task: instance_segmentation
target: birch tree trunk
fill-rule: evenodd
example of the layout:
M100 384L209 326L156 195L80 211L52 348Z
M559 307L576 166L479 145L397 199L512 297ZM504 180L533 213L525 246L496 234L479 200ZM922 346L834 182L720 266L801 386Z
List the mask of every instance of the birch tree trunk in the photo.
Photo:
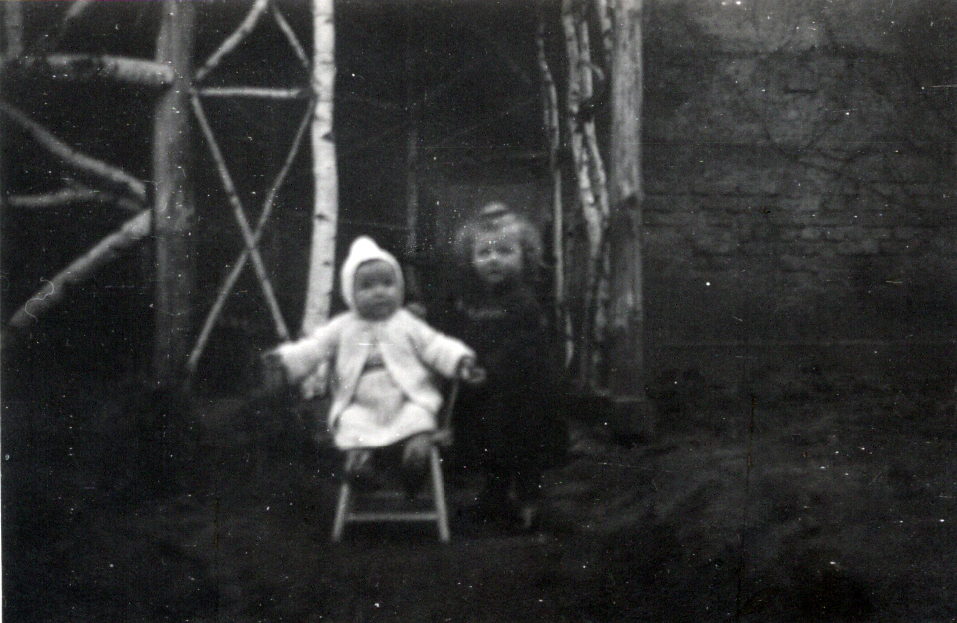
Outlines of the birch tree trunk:
M172 388L185 382L186 363L190 351L192 335L192 294L194 286L194 261L191 231L194 217L194 204L190 184L190 116L189 95L191 83L196 7L191 1L164 0L162 21L157 44L156 61L168 64L173 70L174 82L158 100L154 121L153 174L155 193L153 200L155 247L155 324L153 370L157 382Z
M612 262L609 316L609 388L626 411L625 416L634 427L648 430L651 407L644 390L643 328L642 226L641 213L643 194L641 172L641 124L643 104L642 31L642 0L619 0L615 3L611 87L611 159L610 200L612 215L609 230L610 257Z
M333 291L338 198L335 144L332 132L333 110L333 91L335 74L333 0L313 0L314 47L312 85L318 99L312 129L313 163L315 191L311 253L302 333L308 333L328 319Z
M546 51L546 0L540 0L538 8L538 19L536 37L537 56L542 92L543 126L545 130L549 149L549 169L552 185L551 211L552 215L552 251L554 267L555 328L562 337L565 366L570 363L573 352L573 335L566 297L565 254L565 229L562 180L562 173L559 160L561 147L561 132L558 93Z

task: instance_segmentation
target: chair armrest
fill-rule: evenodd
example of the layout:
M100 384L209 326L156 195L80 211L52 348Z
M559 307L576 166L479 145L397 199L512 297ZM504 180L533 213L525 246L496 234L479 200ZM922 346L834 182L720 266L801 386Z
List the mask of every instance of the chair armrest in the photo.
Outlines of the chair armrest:
M451 445L453 440L453 436L452 431L448 428L443 428L432 433L432 443L440 447L447 447Z

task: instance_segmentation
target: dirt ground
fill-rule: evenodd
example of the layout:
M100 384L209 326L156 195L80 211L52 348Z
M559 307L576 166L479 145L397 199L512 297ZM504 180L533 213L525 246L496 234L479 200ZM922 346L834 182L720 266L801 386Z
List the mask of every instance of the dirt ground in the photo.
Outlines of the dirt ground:
M74 389L73 400L7 400L4 404L3 618L7 621L254 621L413 622L816 621L957 621L957 423L952 394L831 379L771 395L728 396L716 390L659 397L659 426L650 440L611 434L599 413L582 414L573 422L570 460L548 473L542 530L531 535L477 524L457 512L472 492L468 487L452 490L453 543L438 544L433 527L350 527L342 544L329 543L338 459L318 448L302 423L303 410L268 401L228 397L195 405L190 426L170 425L182 403L122 386L105 399Z

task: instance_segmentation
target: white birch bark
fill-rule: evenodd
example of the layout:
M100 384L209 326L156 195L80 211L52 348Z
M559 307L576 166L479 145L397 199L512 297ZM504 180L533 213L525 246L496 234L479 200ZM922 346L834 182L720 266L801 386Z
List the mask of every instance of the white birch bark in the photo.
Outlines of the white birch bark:
M16 311L8 322L6 328L20 330L27 328L41 315L63 299L71 287L79 284L88 279L102 267L119 257L122 253L136 245L151 233L152 214L150 210L143 210L113 233L104 238L50 280L43 279L44 285L21 307Z
M312 85L317 97L317 104L312 127L313 169L315 189L312 238L305 311L301 331L306 334L328 319L334 284L335 245L337 225L338 195L335 145L332 133L333 109L333 90L335 74L333 0L313 0L314 43Z

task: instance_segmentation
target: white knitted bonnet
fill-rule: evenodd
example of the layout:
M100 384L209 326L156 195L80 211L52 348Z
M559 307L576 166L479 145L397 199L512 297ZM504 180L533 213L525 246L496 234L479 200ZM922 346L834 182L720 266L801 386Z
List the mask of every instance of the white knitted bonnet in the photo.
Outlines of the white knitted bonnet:
M397 260L392 254L378 246L374 240L367 236L360 236L353 241L346 259L342 267L340 277L342 297L350 309L355 309L354 290L355 273L361 264L373 260L381 260L387 262L393 269L395 273L400 292L400 300L404 294L404 284L402 270Z

